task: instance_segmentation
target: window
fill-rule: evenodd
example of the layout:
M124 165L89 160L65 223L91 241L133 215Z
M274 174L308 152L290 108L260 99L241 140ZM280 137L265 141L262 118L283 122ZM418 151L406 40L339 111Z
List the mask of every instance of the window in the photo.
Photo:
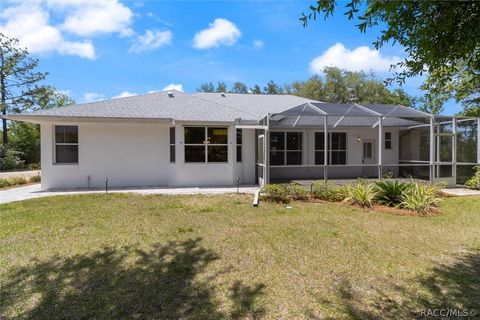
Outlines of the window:
M300 165L302 162L302 132L270 132L270 165Z
M390 132L385 132L384 135L384 145L386 150L391 150L392 148L392 133Z
M185 127L184 133L185 141L185 162L228 162L228 128L224 127Z
M328 134L329 143L330 147L328 151L328 164L338 165L342 164L346 164L346 156L347 152L346 141L346 133L337 132L333 132ZM315 165L324 165L324 132L315 132Z
M78 126L55 126L55 164L78 164Z
M347 152L346 141L346 133L332 132L334 133L330 133L330 163L333 165L341 165L346 164L346 156Z
M170 136L169 138L170 150L170 161L171 163L175 163L175 127L171 127L169 132Z
M322 132L316 132L315 135L315 164L318 165L324 165L324 145L325 147L324 133Z
M236 154L237 162L242 162L242 144L243 140L242 133L242 129L236 129Z

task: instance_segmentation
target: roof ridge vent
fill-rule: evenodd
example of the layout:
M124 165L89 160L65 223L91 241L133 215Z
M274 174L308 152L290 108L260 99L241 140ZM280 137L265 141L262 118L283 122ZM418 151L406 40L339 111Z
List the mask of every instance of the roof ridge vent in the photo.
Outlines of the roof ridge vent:
M169 98L173 98L174 96L174 95L173 91L168 91L167 93Z

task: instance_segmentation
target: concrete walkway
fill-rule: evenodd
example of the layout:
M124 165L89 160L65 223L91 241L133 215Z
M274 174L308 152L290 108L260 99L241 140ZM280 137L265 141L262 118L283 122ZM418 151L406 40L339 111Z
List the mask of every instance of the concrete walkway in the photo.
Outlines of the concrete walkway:
M0 204L48 196L66 195L79 194L104 193L106 192L103 190L78 190L56 191L42 191L39 184L31 184L33 185L24 186L0 191ZM235 193L237 192L236 187L205 188L192 187L188 188L147 188L115 189L109 190L109 193L134 193L147 195L152 194L179 195L189 195L198 194L213 195ZM258 187L259 186L241 186L239 189L239 193L254 194Z
M442 189L442 192L450 196L480 196L480 190L476 190L464 188L445 188L447 189Z

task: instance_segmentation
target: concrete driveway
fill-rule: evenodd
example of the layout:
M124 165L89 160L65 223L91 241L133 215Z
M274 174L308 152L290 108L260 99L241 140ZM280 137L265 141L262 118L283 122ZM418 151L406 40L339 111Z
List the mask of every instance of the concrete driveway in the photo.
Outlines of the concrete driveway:
M105 193L105 190L77 190L55 191L42 191L39 183L30 185L3 190L0 191L0 204L49 196L99 193ZM134 193L147 195L148 194L183 195L188 195L199 194L212 195L237 193L236 187L204 188L190 187L188 188L135 188L115 189L109 190L109 193ZM239 192L253 195L258 188L258 186L240 186Z

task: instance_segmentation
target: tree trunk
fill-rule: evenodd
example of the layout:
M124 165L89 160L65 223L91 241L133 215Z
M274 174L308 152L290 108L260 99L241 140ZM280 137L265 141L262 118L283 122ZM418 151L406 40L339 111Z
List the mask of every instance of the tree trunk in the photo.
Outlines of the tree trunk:
M6 92L5 75L4 70L5 62L3 50L0 47L0 99L0 103L2 114L4 117L7 113L6 98ZM3 140L3 144L4 146L8 144L7 120L3 118L2 119L2 126Z

